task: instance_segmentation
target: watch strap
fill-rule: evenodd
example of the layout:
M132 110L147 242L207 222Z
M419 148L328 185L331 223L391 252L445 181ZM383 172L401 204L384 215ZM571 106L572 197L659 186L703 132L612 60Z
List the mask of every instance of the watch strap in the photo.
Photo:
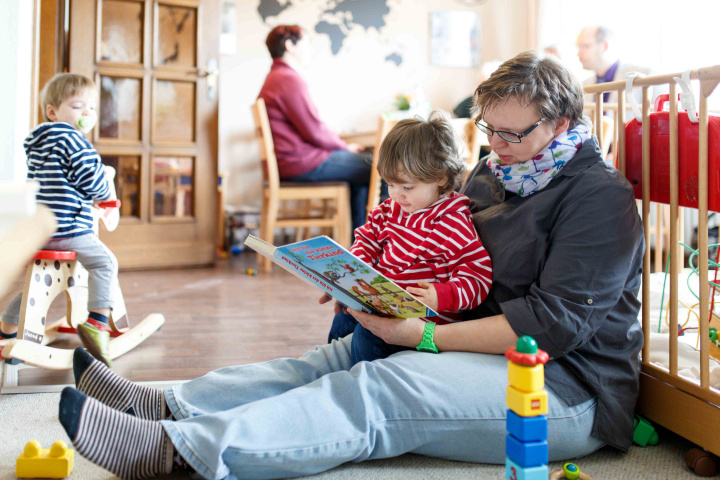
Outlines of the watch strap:
M415 348L419 351L423 352L427 352L438 353L438 350L434 342L434 331L436 324L433 322L426 322L424 328L422 340L420 344Z

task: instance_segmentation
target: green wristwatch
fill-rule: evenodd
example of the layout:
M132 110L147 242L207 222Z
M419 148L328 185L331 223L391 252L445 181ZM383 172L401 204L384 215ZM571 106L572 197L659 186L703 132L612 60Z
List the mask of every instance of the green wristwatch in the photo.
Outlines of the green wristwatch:
M424 328L422 340L420 344L415 348L419 351L423 352L427 352L438 353L438 349L434 343L433 337L436 324L432 322L426 322Z

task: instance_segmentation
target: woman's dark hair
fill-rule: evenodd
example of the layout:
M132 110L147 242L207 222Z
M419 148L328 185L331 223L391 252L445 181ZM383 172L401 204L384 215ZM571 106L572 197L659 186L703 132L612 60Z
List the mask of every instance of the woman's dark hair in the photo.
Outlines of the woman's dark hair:
M403 120L397 123L386 136L381 145L378 160L378 171L383 179L391 183L401 183L400 176L406 176L424 183L429 183L447 178L446 184L440 187L440 195L459 188L465 172L465 163L460 157L460 140L454 129L446 112L437 110L432 112L427 120L416 118Z
M273 28L269 33L266 40L266 44L272 58L282 58L286 51L285 46L286 40L291 40L295 45L303 37L301 27L294 25L280 25Z
M584 102L582 86L576 77L552 55L543 56L533 51L526 51L505 62L486 80L479 85L474 96L474 111L479 113L479 119L483 117L488 110L510 98L514 98L526 105L534 105L540 117L555 124L562 118L567 118L571 129L581 122Z

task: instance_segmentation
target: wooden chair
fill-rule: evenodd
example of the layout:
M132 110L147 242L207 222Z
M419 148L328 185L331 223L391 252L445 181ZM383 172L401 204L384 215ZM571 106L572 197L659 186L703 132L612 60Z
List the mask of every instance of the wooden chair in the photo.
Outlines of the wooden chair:
M467 118L462 118L458 119L453 119L451 123L463 142L461 146L461 156L466 159L467 165L467 172L471 171L477 163L480 154L480 150L482 143L482 135L474 124L474 120ZM380 147L382 142L389 132L398 122L398 120L391 119L384 115L380 115L372 161L372 165L367 207L368 213L379 204L379 200L381 187L381 179L377 169Z
M393 120L384 115L380 115L375 144L373 151L371 174L369 186L368 201L366 209L368 213L379 204L381 185L381 178L377 169L379 157L379 152L382 142L391 129L397 124L398 120Z
M259 144L263 176L263 195L260 224L260 237L270 243L274 243L274 231L276 227L308 228L313 227L332 227L334 239L344 246L349 248L351 235L350 190L347 182L318 182L312 183L290 182L281 182L275 153L273 140L264 100L259 98L252 107L253 116L256 128L255 134ZM291 211L291 218L280 218L280 203L287 200L298 201L304 204L312 200L331 200L334 208L328 209L326 215L317 215L312 211L302 209ZM262 263L265 272L271 272L272 262L258 253L258 264Z
M452 120L452 124L460 138L464 141L461 146L461 156L466 159L468 173L477 165L483 140L483 135L476 126L473 119L469 118L458 118Z

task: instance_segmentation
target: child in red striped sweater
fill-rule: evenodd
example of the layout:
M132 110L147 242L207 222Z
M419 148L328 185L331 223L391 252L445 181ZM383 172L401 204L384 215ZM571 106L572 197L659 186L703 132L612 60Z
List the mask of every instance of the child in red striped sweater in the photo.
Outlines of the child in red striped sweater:
M387 183L390 198L371 211L366 224L355 230L355 242L351 249L352 253L365 261L439 313L434 323L448 323L461 320L460 311L476 308L487 295L492 281L491 261L473 226L468 197L455 192L463 178L465 166L459 155L458 141L447 114L435 110L427 120L411 119L400 121L388 134L379 151L378 172ZM353 363L383 358L407 348L388 344L368 331L336 303L336 313L328 341L353 333L351 356ZM330 297L322 296L321 303L329 301Z

